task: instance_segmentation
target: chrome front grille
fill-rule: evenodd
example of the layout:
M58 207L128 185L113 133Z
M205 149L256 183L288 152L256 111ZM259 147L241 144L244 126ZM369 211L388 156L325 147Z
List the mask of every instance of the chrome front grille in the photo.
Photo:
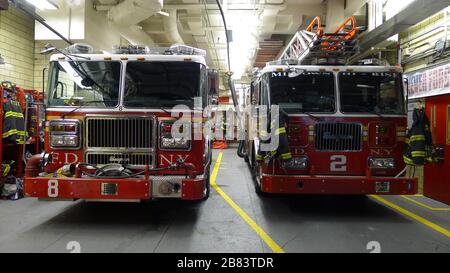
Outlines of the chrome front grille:
M154 126L154 119L151 117L135 117L132 116L128 117L88 117L86 120L86 147L89 148L132 149L146 149L153 148L153 144L154 138L153 134L156 129Z
M121 164L134 166L138 166L142 167L148 165L152 166L152 162L153 156L152 154L144 153L98 153L92 152L94 153L86 153L86 159L87 163L98 165L104 165L112 163L117 163Z
M331 123L323 122L315 125L315 149L318 151L360 151L362 147L362 125L355 123Z

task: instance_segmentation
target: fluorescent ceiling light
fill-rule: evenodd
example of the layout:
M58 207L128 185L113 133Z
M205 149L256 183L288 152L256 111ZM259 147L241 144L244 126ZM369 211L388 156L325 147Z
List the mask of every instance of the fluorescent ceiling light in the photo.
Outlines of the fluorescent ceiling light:
M162 11L158 11L157 13L164 16L169 17L170 16L169 13Z
M241 13L236 13L228 15L228 24L233 31L233 40L230 44L231 71L233 72L232 79L240 79L251 65L257 43L258 28L260 24L260 22L255 14ZM242 18L246 18L245 24L242 24Z
M50 0L26 0L28 3L34 6L40 10L57 10L59 7L54 3Z

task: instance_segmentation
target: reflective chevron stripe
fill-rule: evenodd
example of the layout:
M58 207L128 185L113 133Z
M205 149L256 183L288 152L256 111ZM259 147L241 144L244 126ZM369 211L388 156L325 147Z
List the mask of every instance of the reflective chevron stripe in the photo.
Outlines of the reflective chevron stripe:
M425 136L423 135L414 135L409 138L409 142L420 141L425 141Z
M413 158L416 157L424 157L426 156L426 152L424 151L412 151L411 153Z
M280 158L283 159L291 159L292 157L292 155L289 151L289 153L285 153L280 155Z
M9 111L5 113L4 118L11 117L24 118L23 114L18 112L10 111Z

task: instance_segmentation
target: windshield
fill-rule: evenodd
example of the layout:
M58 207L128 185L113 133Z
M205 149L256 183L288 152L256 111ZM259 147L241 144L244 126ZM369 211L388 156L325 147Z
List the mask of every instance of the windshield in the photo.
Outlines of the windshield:
M401 74L388 72L360 72L356 73L350 72L341 72L339 75L341 106L341 111L349 113L367 113L390 114L404 114L403 93L403 86Z
M120 62L94 61L57 61L51 63L50 72L49 94L48 101L49 106L83 106L106 107L113 107L118 105L120 74L121 66Z
M310 112L315 113L330 113L335 112L335 97L334 78L333 73L325 72L305 72L294 77L289 77L288 74L272 73L270 77L270 91L271 103L272 105L276 104L286 112L289 113L306 113Z
M156 107L171 108L177 105L185 105L191 108L194 108L194 97L200 97L202 87L204 80L200 81L201 69L201 64L193 62L128 62L126 70L126 76L124 98L124 105L128 107L135 107L144 108Z

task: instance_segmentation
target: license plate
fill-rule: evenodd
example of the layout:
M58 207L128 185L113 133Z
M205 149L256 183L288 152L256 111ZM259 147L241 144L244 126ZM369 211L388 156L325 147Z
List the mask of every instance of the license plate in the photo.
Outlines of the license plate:
M390 182L376 182L375 185L375 189L377 193L388 193L390 189Z
M117 195L118 191L118 185L115 183L102 183L101 186L101 194L104 195Z

